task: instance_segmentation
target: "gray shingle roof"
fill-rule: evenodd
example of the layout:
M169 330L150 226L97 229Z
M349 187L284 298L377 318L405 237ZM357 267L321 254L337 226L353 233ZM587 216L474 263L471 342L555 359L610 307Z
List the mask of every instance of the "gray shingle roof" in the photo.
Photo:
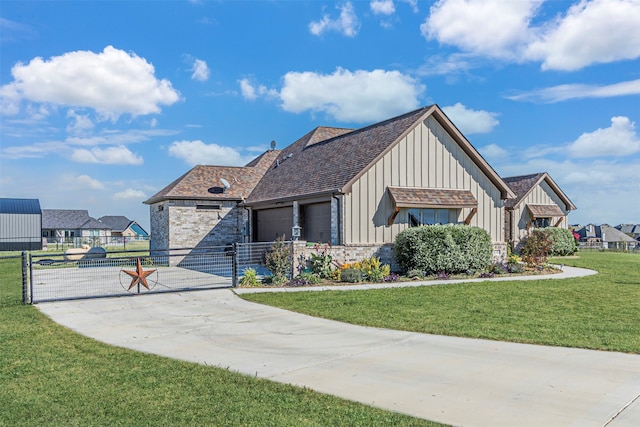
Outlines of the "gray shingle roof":
M89 216L87 210L71 210L49 209L44 209L42 212L42 229L65 229L69 230L76 229L110 229L110 227Z
M102 223L108 226L112 231L121 232L125 231L133 221L129 220L126 216L104 216L98 219Z

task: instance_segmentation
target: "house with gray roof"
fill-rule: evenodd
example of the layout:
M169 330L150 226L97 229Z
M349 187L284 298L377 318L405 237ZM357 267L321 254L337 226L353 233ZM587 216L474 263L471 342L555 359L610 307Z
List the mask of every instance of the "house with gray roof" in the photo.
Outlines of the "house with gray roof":
M111 235L111 231L110 227L94 218L90 217L87 210L49 209L42 209L42 236L46 239L48 243L55 242L73 242L77 241L90 244L97 244L104 243Z
M177 236L191 234L200 242L208 238L213 242L272 241L279 236L346 247L380 247L392 244L399 232L414 225L442 223L463 223L487 229L499 254L506 252L504 225L504 202L517 196L436 104L359 129L318 127L280 151L268 151L251 164L241 168L197 166L145 202L150 205L152 246L158 248L179 247L193 241ZM234 208L236 213L221 234L216 230ZM215 207L213 216L201 215L205 202ZM182 209L173 221L165 217L166 209ZM223 191L219 189L223 178L230 185Z
M505 204L505 232L507 241L515 248L522 239L534 228L555 227L568 228L568 213L577 208L551 177L547 172L533 174L503 178L507 184L516 195L516 197L508 199Z
M592 224L588 224L583 227L575 228L574 232L579 236L580 240L581 246L592 247L598 247L614 249L632 249L640 245L640 243L631 237L619 230L607 224L598 225Z
M635 239L640 241L640 224L621 224L614 227L616 228L616 229L622 232Z
M124 238L134 240L143 240L148 238L148 233L135 221L129 219L125 216L104 216L97 219L102 223L108 226L111 230L111 236L120 239Z

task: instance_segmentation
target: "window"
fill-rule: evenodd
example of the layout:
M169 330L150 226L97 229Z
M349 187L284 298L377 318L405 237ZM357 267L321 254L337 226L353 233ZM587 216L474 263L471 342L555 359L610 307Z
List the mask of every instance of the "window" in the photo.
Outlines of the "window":
M534 228L543 228L550 227L550 224L551 218L536 218L532 223Z
M200 205L196 205L196 210L220 210L222 206L218 205L204 205L198 204Z
M408 213L410 226L414 227L422 225L443 224L451 224L450 217L457 218L456 210L450 209L438 209L428 208L426 209L409 209Z

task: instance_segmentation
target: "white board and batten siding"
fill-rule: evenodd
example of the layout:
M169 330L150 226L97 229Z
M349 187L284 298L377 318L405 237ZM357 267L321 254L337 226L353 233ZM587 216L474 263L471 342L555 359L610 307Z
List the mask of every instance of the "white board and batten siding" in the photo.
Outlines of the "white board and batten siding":
M397 144L353 184L351 193L345 195L343 210L345 220L344 229L346 244L376 244L393 242L398 234L409 226L407 209L402 208L390 227L387 222L394 209L393 203L386 190L388 186L413 187L439 189L462 189L470 191L478 202L478 211L472 219L470 224L487 230L494 242L504 242L504 220L503 201L500 197L500 191L456 142L434 118L430 117L415 127ZM456 222L463 222L472 208L462 208Z
M520 201L518 205L513 211L513 216L514 220L512 224L515 240L520 240L526 236L528 232L527 227L528 222L532 219L530 213L527 209L527 204L536 205L557 205L564 214L563 218L558 227L563 228L568 228L568 213L567 206L547 182L543 180L539 185L534 186L528 194ZM554 225L558 218L554 218L551 225Z

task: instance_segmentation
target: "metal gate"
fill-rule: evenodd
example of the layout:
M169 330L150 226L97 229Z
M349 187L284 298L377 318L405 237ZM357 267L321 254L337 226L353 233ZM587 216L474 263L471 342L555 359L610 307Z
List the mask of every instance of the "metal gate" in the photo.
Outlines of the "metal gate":
M28 261L24 263L28 269L28 280L24 280L23 299L25 303L34 303L61 300L135 295L140 294L185 291L233 287L237 282L234 246L199 248L139 252L131 251L110 252L108 258L103 254L29 254Z

